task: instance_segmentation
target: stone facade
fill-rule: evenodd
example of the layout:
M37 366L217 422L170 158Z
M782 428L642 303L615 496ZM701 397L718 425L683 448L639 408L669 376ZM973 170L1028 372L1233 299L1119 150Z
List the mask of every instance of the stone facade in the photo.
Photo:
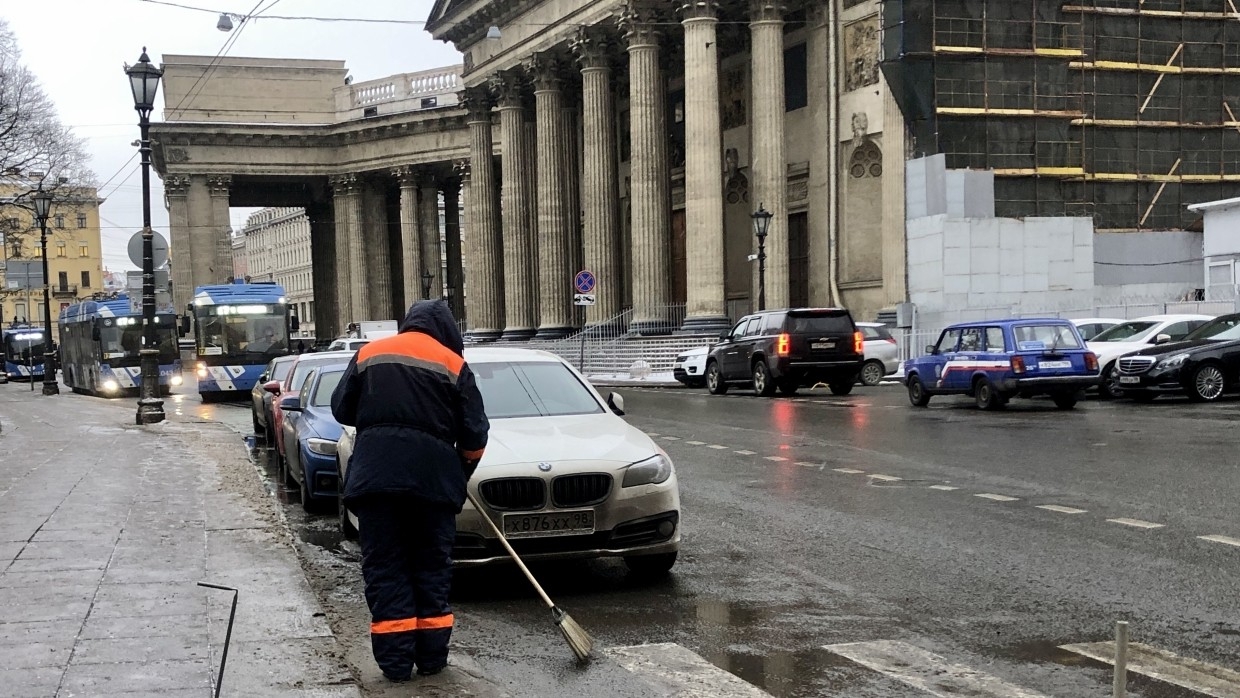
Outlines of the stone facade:
M240 250L244 258L242 265L234 257L233 264L234 271L244 267L243 277L255 281L273 281L285 289L287 302L293 305L300 320L300 337L315 337L314 289L312 271L310 221L304 209L287 207L263 209L248 216L240 237L245 241Z

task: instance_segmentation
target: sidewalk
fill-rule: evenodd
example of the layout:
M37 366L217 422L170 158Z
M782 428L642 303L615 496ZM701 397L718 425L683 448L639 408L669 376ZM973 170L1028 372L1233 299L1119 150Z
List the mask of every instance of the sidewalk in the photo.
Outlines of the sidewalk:
M21 383L0 386L0 641L0 692L12 697L109 696L210 697L223 648L231 594L197 587L199 580L241 589L222 692L223 696L349 698L361 695L305 578L287 532L232 429L184 415L154 427L134 427L135 400L108 401L72 395L45 397Z

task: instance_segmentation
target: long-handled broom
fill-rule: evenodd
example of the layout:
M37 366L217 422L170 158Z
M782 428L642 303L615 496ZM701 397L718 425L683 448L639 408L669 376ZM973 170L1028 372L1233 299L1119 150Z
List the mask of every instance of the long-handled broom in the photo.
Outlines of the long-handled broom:
M471 493L467 493L471 503L490 527L508 553L527 578L543 601L550 608L555 623L563 635L571 649L579 661L584 661L589 659L593 645L593 641L589 634L565 612L556 606L511 546L502 532Z

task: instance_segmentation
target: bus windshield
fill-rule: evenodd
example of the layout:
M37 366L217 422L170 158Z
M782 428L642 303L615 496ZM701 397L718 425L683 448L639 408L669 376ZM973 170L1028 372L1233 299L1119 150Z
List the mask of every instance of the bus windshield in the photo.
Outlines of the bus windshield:
M26 365L32 365L41 364L46 350L45 336L42 330L29 330L5 334L4 353L6 361Z
M117 324L104 324L100 329L100 348L103 360L131 359L139 358L142 345L142 329L139 318L119 318ZM159 363L168 364L180 357L176 341L174 321L173 316L159 316L161 324L155 328L157 344L159 349ZM133 322L124 323L125 319Z
M249 354L273 355L288 352L286 306L279 304L247 304L241 305L199 306L194 309L197 319L197 353L201 356L239 356Z

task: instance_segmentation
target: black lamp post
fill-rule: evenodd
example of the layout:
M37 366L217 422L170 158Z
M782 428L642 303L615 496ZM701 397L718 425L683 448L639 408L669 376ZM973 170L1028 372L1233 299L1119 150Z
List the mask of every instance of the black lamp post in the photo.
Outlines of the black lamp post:
M50 212L52 197L51 193L40 190L33 197L36 219L40 229L43 279L44 327L45 332L42 395L55 395L59 393L56 373L55 354L52 348L53 339L51 327L50 300L50 278L47 245L47 222Z
M759 264L758 311L765 311L765 263L766 259L765 246L765 241L773 214L765 210L764 205L760 204L759 210L752 214L755 234L758 240L759 250L757 259Z
M430 298L431 288L435 277L427 268L421 276L422 282L423 300L429 300Z
M137 65L125 67L130 81L136 111L139 115L143 205L143 288L142 292L143 330L141 357L141 396L138 402L137 424L153 424L164 420L163 402L159 397L158 345L155 330L155 314L156 309L153 256L153 231L151 227L149 119L163 71L152 64L144 48Z

